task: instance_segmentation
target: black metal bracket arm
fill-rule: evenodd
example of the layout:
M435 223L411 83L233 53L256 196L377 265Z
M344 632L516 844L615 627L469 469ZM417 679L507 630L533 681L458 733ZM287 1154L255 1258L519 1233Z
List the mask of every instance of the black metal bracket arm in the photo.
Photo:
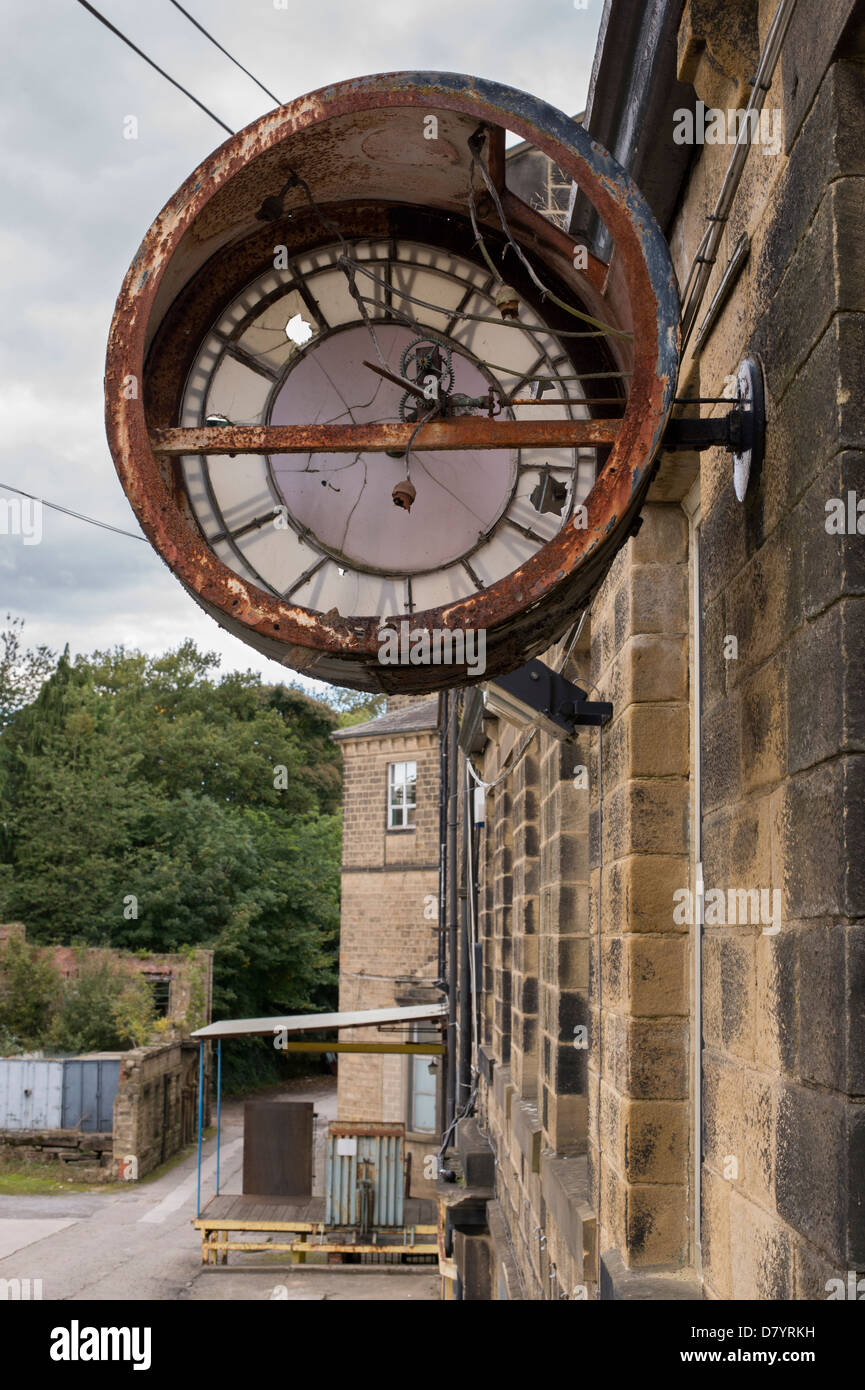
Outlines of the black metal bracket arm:
M588 700L586 691L536 658L514 671L489 681L486 686L486 712L496 717L500 716L520 727L528 727L534 724L560 739L570 738L579 725L599 726L611 721L614 706L609 702Z
M706 420L670 420L663 435L663 448L675 452L699 452L703 449L726 449L728 453L741 453L745 449L754 448L754 414L738 401L726 416L714 416Z
M669 421L663 436L662 449L669 451L698 451L721 447L734 456L734 483L737 497L743 501L751 472L757 470L763 458L766 418L762 368L758 358L748 357L740 364L736 376L736 397L731 400L731 409L727 415L710 418L679 418ZM684 400L678 404L703 404L706 398L698 398L691 402Z
M576 702L571 717L575 726L601 726L609 722L613 716L613 706L611 702L603 701L592 701L584 699Z

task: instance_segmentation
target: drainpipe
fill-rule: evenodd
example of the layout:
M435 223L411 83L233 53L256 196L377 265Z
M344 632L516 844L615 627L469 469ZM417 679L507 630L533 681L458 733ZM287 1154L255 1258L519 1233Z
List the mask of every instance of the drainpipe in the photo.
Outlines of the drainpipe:
M471 988L471 970L469 956L469 922L468 893L473 890L468 883L469 837L471 830L471 813L468 788L469 773L465 768L462 782L464 790L460 896L461 904L461 920L459 990L459 1061L458 1106L461 1111L467 1106L471 1092L471 1042L472 1036L471 1013L473 1002Z
M446 1125L452 1125L456 1111L457 1061L457 939L458 930L457 903L457 835L459 786L458 775L458 749L457 698L452 692L449 699L447 746L448 801L446 854L448 967L448 997Z
M447 821L448 770L447 759L447 736L449 701L449 691L441 694L439 736L439 865L438 888L438 931L436 983L446 995L448 987L445 975L446 969L446 855ZM441 1057L436 1089L436 1123L439 1134L443 1136L449 1122L446 1116L446 1050ZM447 1045L447 1025L442 1021L439 1036L441 1044Z
M437 982L441 988L446 989L448 984L445 979L446 959L446 851L448 787L447 734L450 693L446 691L441 696L441 719L439 733L439 763L440 785L439 808L439 866Z
M695 325L698 312L706 291L750 150L750 113L762 111L798 0L780 0L766 36L751 94L732 155L713 211L708 218L709 225L694 258L682 296L682 337L681 352L683 357Z

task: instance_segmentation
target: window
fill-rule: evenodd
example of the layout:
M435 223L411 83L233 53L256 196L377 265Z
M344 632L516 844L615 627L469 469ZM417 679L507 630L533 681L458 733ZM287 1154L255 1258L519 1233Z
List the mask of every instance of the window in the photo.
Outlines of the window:
M415 826L417 762L389 763L388 788L388 829L408 828Z
M413 1054L408 1057L409 1067L408 1128L411 1133L437 1133L438 1078L441 1070L441 1056ZM441 1042L441 1033L434 1028L415 1025L411 1030L410 1037L413 1042Z
M171 976L169 975L145 972L144 977L150 986L156 1019L168 1017L170 1004Z

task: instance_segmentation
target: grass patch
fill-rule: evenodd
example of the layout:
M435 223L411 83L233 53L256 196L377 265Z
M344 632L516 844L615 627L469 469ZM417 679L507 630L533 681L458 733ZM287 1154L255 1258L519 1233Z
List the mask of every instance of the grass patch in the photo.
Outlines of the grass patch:
M58 1160L43 1162L22 1162L0 1152L0 1195L40 1195L48 1193L100 1191L116 1185L107 1183L82 1182L69 1175L69 1168Z
M181 1163L197 1150L197 1140L181 1150L134 1184L116 1181L85 1181L70 1174L70 1167L60 1160L36 1161L27 1162L17 1158L9 1149L0 1148L0 1195L38 1195L74 1192L112 1192L145 1185L159 1178ZM203 1138L209 1138L215 1134L215 1126L203 1131Z

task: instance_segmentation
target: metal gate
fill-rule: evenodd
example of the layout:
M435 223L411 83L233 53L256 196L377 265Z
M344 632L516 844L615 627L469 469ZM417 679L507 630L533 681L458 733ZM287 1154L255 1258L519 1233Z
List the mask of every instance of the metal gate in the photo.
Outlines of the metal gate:
M113 1130L113 1105L119 1083L120 1059L93 1058L89 1059L66 1059L63 1063L62 1118L61 1128L90 1132L109 1132Z
M40 1059L0 1058L0 1130L58 1129L62 1127L63 1062Z

